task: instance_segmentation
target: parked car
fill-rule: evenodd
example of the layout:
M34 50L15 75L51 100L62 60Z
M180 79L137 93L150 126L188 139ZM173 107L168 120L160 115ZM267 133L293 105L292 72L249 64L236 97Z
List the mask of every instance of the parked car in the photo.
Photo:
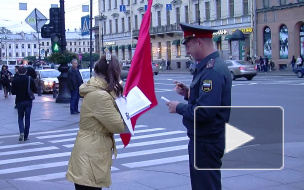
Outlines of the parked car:
M79 71L82 77L83 82L86 83L88 80L89 82L90 76L90 69L79 69Z
M302 78L304 74L304 67L297 67L299 68L295 68L295 73L297 74L298 78Z
M240 60L226 60L225 63L226 63L231 74L232 81L233 80L237 79L235 78L239 78L244 77L248 79L246 80L252 80L255 75L256 77L257 73L257 66L255 65L253 65L246 61Z
M123 80L127 79L128 73L130 69L131 65L132 64L126 64L122 66L121 73L121 79ZM158 75L159 71L159 67L158 64L154 63L152 63L152 70L154 74L154 75Z
M34 79L37 89L40 82L42 88L42 92L52 92L53 90L53 85L55 82L55 86L58 91L59 86L59 82L57 77L61 74L60 73L58 70L54 69L43 69L41 70L36 70L37 76L37 77L35 80Z

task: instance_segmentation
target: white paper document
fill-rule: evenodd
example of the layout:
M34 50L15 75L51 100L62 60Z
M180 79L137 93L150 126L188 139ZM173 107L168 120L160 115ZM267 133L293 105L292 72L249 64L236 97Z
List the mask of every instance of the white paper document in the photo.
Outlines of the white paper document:
M151 103L149 100L137 86L136 86L130 90L126 98L122 97L118 98L115 100L121 114L128 128L130 134L131 132L132 136L134 133L130 119L134 116L150 107Z

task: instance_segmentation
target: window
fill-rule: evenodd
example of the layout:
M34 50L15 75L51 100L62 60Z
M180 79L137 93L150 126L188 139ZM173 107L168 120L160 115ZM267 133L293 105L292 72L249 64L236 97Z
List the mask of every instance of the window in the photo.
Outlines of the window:
M263 35L264 40L263 38L264 43L263 48L264 46L264 57L266 57L270 59L271 59L272 52L271 49L271 31L269 27L265 27Z
M153 15L151 11L150 24L150 28L154 27L153 26L152 22L153 24L152 20L153 21L152 17L153 19L152 15Z
M269 0L263 0L263 2L264 8L268 8L269 6Z
M105 12L105 0L103 2L103 12ZM76 50L75 51L76 53Z
M28 52L28 56L31 56L31 52Z
M122 32L125 32L125 21L123 17L122 20Z
M161 12L159 11L157 11L158 25L159 28L161 25Z
M25 52L22 52L22 57L25 57Z
M80 40L78 44L79 44L80 47L81 43Z
M179 42L177 45L177 57L181 57L181 46Z
M244 15L248 15L249 13L248 8L249 10L248 1L249 0L244 0L243 3L243 13Z
M109 6L108 5L110 11L111 7L111 1L113 0L109 0L108 2Z
M115 0L114 3L114 9L117 9L117 0Z
M34 48L36 48L36 44L34 44Z
M76 46L76 42L74 42L75 47Z
M130 0L127 0L127 5L130 6Z
M118 33L118 19L115 19L115 27L116 31L114 32Z
M110 34L112 34L112 20L109 20L109 28L110 32L109 30Z
M19 55L17 51L16 53L16 57L19 57Z
M229 0L229 9L230 17L233 17L234 15L234 0Z
M124 5L123 1L125 0L121 0L121 5Z
M47 42L47 46L49 46L49 42Z
M94 48L92 48L92 52L94 52Z
M126 50L122 49L122 59L125 60L125 51Z
M300 29L300 53L303 57L304 55L304 24L303 24Z
M199 17L199 5L197 4L195 4L195 20L198 21Z
M77 49L75 47L74 52L77 52Z
M83 52L85 52L85 48L83 48Z
M217 0L216 3L216 17L218 20L221 19L221 0ZM247 0L247 4L248 2L248 0ZM245 2L246 0L243 1Z
M88 52L90 52L90 48L86 48L88 49Z
M128 30L130 33L131 29L131 19L132 18L128 17Z
M185 6L185 22L188 23L189 23L189 11L188 6Z
M44 46L44 42L42 42L42 46Z
M138 16L136 14L134 18L135 20L135 30L138 30Z
M12 53L10 51L9 53L9 57L12 57Z
M9 44L9 49L11 49L11 44Z
M30 48L30 46L32 45L28 44L28 48Z
M279 45L280 43L280 59L288 59L288 29L286 25L282 25L280 28L279 36L280 38Z
M137 4L137 0L133 0L133 4Z
M79 48L79 54L81 52L81 48Z
M205 8L206 16L206 20L210 20L210 6L209 2L205 2Z
M22 49L24 49L24 44L21 45Z
M90 45L90 41L89 42L88 40L87 45Z
M72 42L70 42L71 47L72 46Z
M15 45L16 49L18 49L18 44Z
M106 20L104 23L104 29L103 27L104 31L103 31L105 35L106 33Z
M286 0L280 0L280 5L286 5Z
M178 6L176 9L176 23L179 27L180 19L180 9Z
M166 13L167 25L170 25L170 10L167 10Z
M70 52L72 52L72 48L70 48Z
M83 45L85 45L85 41L83 41Z
M158 49L157 47L158 56L159 60L162 56L162 51L161 42L158 42Z

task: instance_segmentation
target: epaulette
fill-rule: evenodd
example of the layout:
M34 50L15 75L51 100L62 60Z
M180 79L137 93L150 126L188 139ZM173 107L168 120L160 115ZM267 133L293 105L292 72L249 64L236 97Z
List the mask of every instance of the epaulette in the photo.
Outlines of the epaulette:
M215 61L215 59L210 59L207 64L206 67L206 69L213 68Z

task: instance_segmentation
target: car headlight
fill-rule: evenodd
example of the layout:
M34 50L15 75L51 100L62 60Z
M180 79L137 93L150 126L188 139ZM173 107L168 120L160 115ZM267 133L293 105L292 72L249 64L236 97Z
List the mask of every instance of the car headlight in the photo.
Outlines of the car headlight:
M45 85L47 85L52 86L53 84L53 82L49 82L45 81L44 84Z

